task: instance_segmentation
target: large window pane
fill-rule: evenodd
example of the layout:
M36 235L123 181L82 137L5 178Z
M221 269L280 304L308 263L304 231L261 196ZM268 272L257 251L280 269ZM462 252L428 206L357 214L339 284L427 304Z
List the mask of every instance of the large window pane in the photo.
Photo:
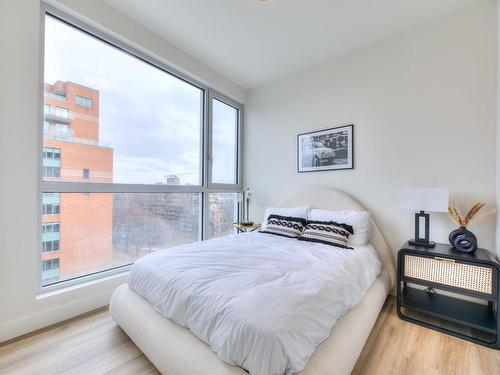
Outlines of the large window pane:
M193 242L200 239L201 193L45 193L42 198L44 203L44 212L42 220L42 281L44 285L132 263L138 258L151 252L181 244Z
M237 184L237 142L238 120L238 110L216 99L212 99L212 115L213 119L212 130L212 156L213 160L212 167L212 183L233 184Z
M177 184L201 185L201 154L203 106L203 90L196 87L53 17L45 16L45 45L44 146L47 150L56 149L61 153L57 162L44 157L44 181L58 181L145 184Z
M207 237L210 238L220 237L234 233L233 223L238 220L238 193L209 193L209 219L207 231Z
M204 239L233 233L232 225L238 214L238 154L240 105L189 78L178 78L168 67L133 48L113 40L103 33L57 11L48 9L45 14L43 97L43 147L39 150L42 178L40 189L42 202L41 236L40 240L42 285L57 288L67 284L53 285L58 282L82 277L86 280L99 277L97 273L133 263L137 258L156 250ZM210 193L215 187L211 183L233 185L221 188L224 193ZM202 231L201 223L208 223Z

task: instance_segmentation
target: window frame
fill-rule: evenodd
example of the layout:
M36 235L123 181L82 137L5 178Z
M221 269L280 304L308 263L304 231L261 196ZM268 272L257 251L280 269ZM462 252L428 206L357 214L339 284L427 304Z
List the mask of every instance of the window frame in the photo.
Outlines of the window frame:
M97 272L90 272L83 276L79 276L44 286L42 282L42 234L43 212L43 193L196 193L200 193L200 212L199 223L200 227L199 240L207 239L209 193L222 193L227 192L242 193L242 155L241 151L243 118L243 105L212 89L203 83L177 70L149 52L144 52L134 47L129 43L110 36L108 32L97 28L42 1L40 9L40 79L38 100L39 104L37 129L38 133L38 163L37 167L38 195L37 199L38 223L37 235L38 239L37 253L38 269L38 293L43 293L127 272L132 264L124 265ZM158 69L200 89L202 93L200 107L202 111L200 125L200 185L165 185L81 182L43 181L43 157L44 93L45 15L51 16L107 44L112 48L116 48ZM237 151L237 184L212 184L209 178L211 171L211 134L212 124L211 101L213 97L237 109L238 113L238 124L236 145ZM241 204L238 204L238 218L241 212Z
M46 215L59 215L60 213L60 195L58 196L57 203L44 203L43 200L43 195L42 193L41 204L42 226L43 228L43 216ZM48 207L51 207L51 212L49 213L50 212L45 212L44 207L45 205L48 211ZM54 211L54 207L58 207L57 213L55 212ZM42 229L42 233L43 235L43 231Z
M58 167L52 166L44 166L43 169L43 177L56 178L60 178L61 176L61 168L59 165ZM48 170L49 172L50 170L52 175L49 175ZM47 170L47 173L44 172L46 172Z
M75 98L75 104L79 106L84 108L91 109L93 108L93 99L85 97L80 95L76 95ZM86 105L82 103L88 103L91 105Z
M42 233L60 233L60 224L58 221L55 221L51 222L47 222L43 223L42 228ZM52 229L49 231L43 230L43 227L49 227ZM56 225L57 227L57 231L55 231L53 230Z
M69 119L70 117L70 112L68 108L61 107L59 106L55 106L55 113L54 111L55 116L65 119ZM64 112L64 116L63 114Z
M208 147L209 153L206 158L209 162L208 169L208 186L213 189L219 189L221 190L232 189L236 186L241 192L242 170L240 163L241 161L241 139L243 108L241 104L217 92L210 90L208 99L209 105L208 113L210 120L208 128L209 132ZM236 139L235 138L236 146L236 156L235 171L236 183L234 184L220 183L214 183L212 180L213 154L212 150L213 146L213 100L217 100L222 103L227 105L237 110Z
M57 263L58 265L57 269L58 267L60 270L60 258L53 258L49 259L43 261L47 263L46 264L50 263L53 267L54 263ZM46 270L51 270L55 268L49 268ZM43 265L42 268L43 270Z
M60 251L60 239L56 240L51 240L43 241L42 246L42 252L45 254L49 253L53 253L57 251ZM46 249L44 250L43 248L48 246L44 245L50 243L51 245L51 249L50 250ZM54 249L54 243L57 243L57 249Z

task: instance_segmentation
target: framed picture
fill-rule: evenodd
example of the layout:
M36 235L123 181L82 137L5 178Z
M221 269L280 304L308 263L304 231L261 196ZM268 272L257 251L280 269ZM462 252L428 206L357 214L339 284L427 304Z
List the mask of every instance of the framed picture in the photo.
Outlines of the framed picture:
M354 124L322 130L297 135L297 162L298 172L306 172L330 170L353 169L354 165L353 156L353 130Z

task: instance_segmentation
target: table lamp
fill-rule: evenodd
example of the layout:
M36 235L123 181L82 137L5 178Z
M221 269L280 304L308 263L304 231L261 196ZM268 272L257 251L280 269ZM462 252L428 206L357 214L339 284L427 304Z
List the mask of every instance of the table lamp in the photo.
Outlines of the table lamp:
M252 197L253 193L251 189L249 188L247 188L243 193L243 198L246 203L245 211L246 215L246 220L240 221L240 224L245 225L252 225L253 223L249 218L249 206L250 198Z
M415 216L415 239L409 241L409 245L422 246L431 248L435 246L435 242L429 241L429 214L425 211L434 212L448 212L449 190L445 188L415 187L409 187L400 189L398 200L398 208L416 211ZM423 231L421 229L423 223ZM423 232L423 237L420 235Z
M236 223L240 224L242 220L244 220L243 212L244 210L243 206L244 198L244 193L242 192L238 192L237 195L237 203L239 208L238 211L241 211L241 215L238 215L238 219Z

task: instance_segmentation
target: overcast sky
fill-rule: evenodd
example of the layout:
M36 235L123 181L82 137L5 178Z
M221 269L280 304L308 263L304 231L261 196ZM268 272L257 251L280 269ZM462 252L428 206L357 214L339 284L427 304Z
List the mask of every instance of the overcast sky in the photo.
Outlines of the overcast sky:
M176 174L181 178L181 184L200 184L200 162L201 90L94 38L47 15L45 38L45 82L52 84L58 80L75 82L99 90L100 94L100 141L109 143L114 151L113 181L121 183L152 183L165 182L165 175ZM216 155L218 179L225 183L233 180L234 162L232 162L235 110L224 105L214 107L217 124L214 141L218 146Z

